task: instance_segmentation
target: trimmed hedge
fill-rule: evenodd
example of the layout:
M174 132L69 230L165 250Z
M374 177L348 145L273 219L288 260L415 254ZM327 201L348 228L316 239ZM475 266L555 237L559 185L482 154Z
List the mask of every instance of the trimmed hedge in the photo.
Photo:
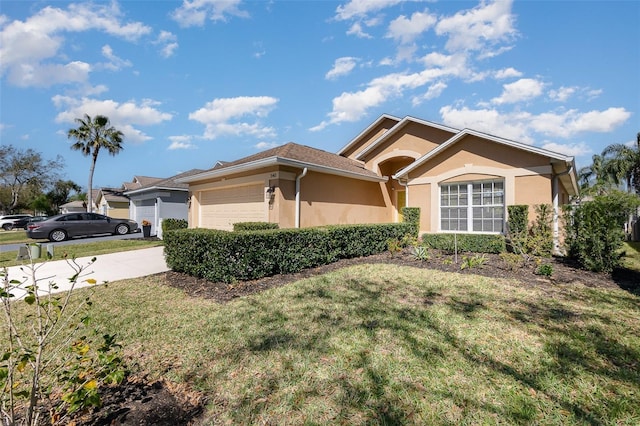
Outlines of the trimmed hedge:
M261 222L239 222L233 224L233 230L237 232L242 231L255 231L262 230L279 229L279 225L277 223Z
M267 276L297 272L304 269L334 262L340 259L371 255L385 251L387 247L387 240L402 238L413 230L411 224L341 225L310 228L233 232L205 229L186 229L167 232L164 236L166 262L171 269L216 282L230 282L257 279Z
M422 234L422 243L434 249L450 252L455 252L455 240L454 236L457 235L457 248L458 252L493 253L498 254L506 251L506 243L503 235L475 234L463 234L441 233L437 234Z
M183 219L169 218L162 220L162 229L163 233L167 231L179 229L184 229L188 228L188 221Z

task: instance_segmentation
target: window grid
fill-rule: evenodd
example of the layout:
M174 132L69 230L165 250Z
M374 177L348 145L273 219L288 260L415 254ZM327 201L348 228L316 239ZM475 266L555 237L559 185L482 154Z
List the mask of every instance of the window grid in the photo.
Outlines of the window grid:
M498 233L503 232L504 222L504 182L496 180L478 182L447 184L441 185L440 206L440 227L442 231L464 231Z

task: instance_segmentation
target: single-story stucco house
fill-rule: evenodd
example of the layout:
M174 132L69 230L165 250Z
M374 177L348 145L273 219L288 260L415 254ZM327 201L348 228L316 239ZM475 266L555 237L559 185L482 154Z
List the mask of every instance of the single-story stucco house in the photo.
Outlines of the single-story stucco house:
M130 200L129 211L129 218L135 220L140 226L145 220L151 223L151 235L161 236L161 220L170 218L187 220L188 216L189 190L187 184L177 182L177 178L184 178L204 171L200 169L195 169L167 178L134 177L133 182L125 184L126 190L122 193Z
M129 199L124 194L122 188L104 188L100 188L100 189L95 200L96 212L105 215L115 218L128 219L129 217Z
M304 227L331 224L382 223L401 221L401 209L405 206L420 208L420 232L504 233L508 206L516 204L530 205L530 221L535 217L534 204L550 204L555 209L554 230L557 238L559 206L567 203L578 190L574 158L519 142L468 129L461 130L412 117L400 118L383 114L335 154L306 146L290 143L234 161L219 163L211 169L176 180L188 184L190 198L189 226L230 230L235 222L262 221L278 223L281 228Z

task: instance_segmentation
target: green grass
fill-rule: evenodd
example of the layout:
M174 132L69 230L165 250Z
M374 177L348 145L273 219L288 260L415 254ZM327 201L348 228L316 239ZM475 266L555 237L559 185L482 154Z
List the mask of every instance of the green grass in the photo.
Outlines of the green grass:
M53 260L62 260L66 254L67 257L80 257L98 255L131 250L146 248L163 245L161 240L126 239L128 240L115 240L75 244L60 246L55 246ZM29 260L16 260L18 251L2 251L2 247L0 244L0 267L4 266L8 267L17 265L28 264ZM46 251L44 243L40 251L43 258L35 260L41 262L45 261Z
M26 232L21 229L19 230L14 230L8 231L0 230L0 245L3 244L28 243L37 241L27 237Z
M625 267L633 270L640 271L640 242L625 242L623 246L623 250L626 256L623 259L623 263Z
M185 296L181 291L164 285L157 276L114 283L94 289L93 319L108 332L116 333L135 371L187 384L207 394L209 404L205 416L210 424L414 424L419 425L537 424L554 425L579 424L639 425L640 419L640 297L618 290L589 288L578 285L530 285L518 282L388 265L367 265L351 267L223 304Z

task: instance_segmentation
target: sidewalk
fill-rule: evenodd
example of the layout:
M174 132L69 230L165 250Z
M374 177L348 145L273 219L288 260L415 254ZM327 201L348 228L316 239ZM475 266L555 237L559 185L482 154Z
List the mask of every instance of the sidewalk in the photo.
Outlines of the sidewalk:
M100 255L96 256L96 261L88 267L93 256L77 258L74 263L84 268L74 288L80 288L92 285L85 281L89 279L95 280L96 284L146 276L168 271L164 256L164 246ZM67 260L61 260L34 264L35 270L35 276L38 281L38 285L41 290L47 290L50 283L55 283L58 287L54 292L63 292L70 288L69 278L76 273ZM21 282L21 288L32 284L32 271L30 265L26 264L22 266L7 267L9 280L16 280ZM12 291L16 298L24 297L24 291L20 292Z

